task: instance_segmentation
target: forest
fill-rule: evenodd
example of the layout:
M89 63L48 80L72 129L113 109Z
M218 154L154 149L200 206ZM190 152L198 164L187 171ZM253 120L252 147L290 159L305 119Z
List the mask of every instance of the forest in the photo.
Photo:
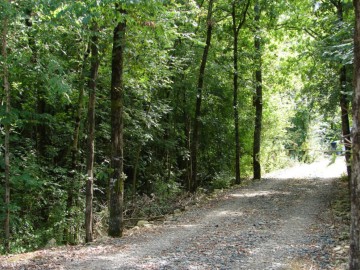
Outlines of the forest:
M101 233L120 238L127 219L165 215L181 197L240 184L246 178L260 179L264 173L289 166L295 162L312 162L319 156L343 153L350 177L350 127L352 123L351 107L354 88L354 28L355 14L352 1L348 0L132 0L0 0L1 35L0 86L0 195L0 253L18 253L43 248L52 238L60 245L93 241Z

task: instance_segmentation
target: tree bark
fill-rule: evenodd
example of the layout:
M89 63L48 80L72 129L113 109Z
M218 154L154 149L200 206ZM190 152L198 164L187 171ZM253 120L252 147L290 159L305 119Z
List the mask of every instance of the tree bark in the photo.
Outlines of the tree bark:
M235 184L241 184L240 171L240 150L239 127L239 123L238 100L238 79L239 75L238 64L238 34L236 22L236 6L234 2L232 5L232 18L233 24L232 22L233 34L233 66L234 70L233 79L233 103L234 115L235 137Z
M254 131L253 154L253 175L254 179L261 179L261 172L260 155L261 143L262 121L262 112L263 108L262 99L262 75L261 60L262 62L261 55L261 41L259 25L260 19L260 9L259 2L257 1L254 8L255 14L255 30L256 28L254 40L255 46L255 55L256 53L255 60L256 64L255 79L255 86L256 90L254 98L255 114L255 127Z
M345 148L345 159L347 166L348 179L351 179L351 146L350 135L349 112L349 102L348 97L346 93L347 77L347 72L346 67L344 64L340 69L340 104L341 112L342 134L343 140ZM336 5L338 19L341 24L343 21L343 5L342 0L339 0Z
M342 135L345 148L345 159L347 168L348 178L351 179L351 142L350 133L349 112L349 102L348 97L345 92L346 90L346 67L342 65L340 72L340 83L341 87L340 100L341 115L342 131Z
M137 148L136 152L135 153L135 161L133 167L132 185L132 198L134 201L136 197L137 183L137 174L139 166L140 156L142 149L142 144L140 143Z
M207 22L206 20L207 25L206 44L204 48L199 74L197 86L197 90L196 105L194 121L193 132L193 137L191 147L191 162L192 166L191 187L190 191L195 192L199 184L197 177L197 159L199 144L199 134L201 111L202 95L204 83L205 73L209 50L211 42L213 26L214 23L212 17L214 0L209 0L208 12L207 17Z
M352 165L351 188L351 215L350 250L350 270L356 270L360 269L360 197L360 0L354 0L353 3L355 10L355 23L354 46L354 86L353 109L353 128L352 132L353 138L353 144L352 148L353 152Z
M90 75L88 79L89 98L88 109L88 136L87 149L88 147L87 156L87 171L86 194L85 224L85 240L87 243L93 241L93 194L94 172L94 163L95 141L95 118L96 96L96 83L98 75L99 64L100 64L98 48L98 27L96 23L93 23L92 30L91 47L91 62Z
M89 54L88 47L85 52L82 61L82 65L80 73L80 85L78 98L77 107L75 115L74 127L72 141L70 149L71 155L71 167L70 169L75 171L77 167L78 163L79 143L80 129L81 123L84 107L84 88L86 65Z
M236 21L236 2L232 2L232 10L231 14L232 18L233 42L233 66L234 70L233 77L233 102L234 116L235 138L235 184L241 184L240 161L240 153L239 122L238 99L239 84L238 83L239 78L238 57L238 41L239 33L246 20L246 15L251 1L247 1L245 8L243 10L242 16L238 24Z
M109 229L108 234L112 237L121 237L123 230L123 203L124 183L126 176L123 171L123 92L124 94L123 79L124 51L125 44L126 22L124 17L126 12L122 8L117 5L117 9L122 16L122 21L118 23L114 30L113 42L112 61L111 97L111 163L112 175L110 181L110 195L109 210L110 214L109 219Z
M140 160L140 156L142 151L143 146L142 142L139 142L139 143L136 149L137 149L135 152L135 159L133 167L132 184L132 198L134 201L136 197L137 185L137 176L139 165ZM151 102L147 107L145 116L147 117L151 108Z
M9 119L4 123L5 135L4 143L5 153L4 155L5 159L5 189L4 204L5 208L4 231L4 246L5 252L10 253L10 126ZM2 23L2 43L1 41L2 49L1 53L3 60L3 85L5 94L5 98L6 114L9 118L11 107L10 89L9 78L9 73L7 63L7 45L8 23L8 18L5 14L5 17ZM9 5L12 2L9 0Z
M77 177L78 168L79 164L79 142L80 130L84 107L84 89L86 64L89 53L87 48L83 56L81 70L79 75L80 85L78 97L77 108L75 113L74 126L73 134L71 143L67 152L68 154L70 151L70 157L68 170L67 199L67 208L68 210L67 215L68 225L66 226L64 234L65 234L66 243L75 244L77 241L76 225L72 222L74 214L71 210L77 203L78 194L79 190L79 180ZM67 158L65 154L65 159Z

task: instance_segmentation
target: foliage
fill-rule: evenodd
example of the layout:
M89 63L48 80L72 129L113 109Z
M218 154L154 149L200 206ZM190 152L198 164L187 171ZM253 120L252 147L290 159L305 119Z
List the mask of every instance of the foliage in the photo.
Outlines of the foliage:
M95 175L94 204L96 228L105 232L107 225L111 151L110 96L112 48L112 32L116 22L126 20L127 28L124 70L124 159L126 216L130 217L148 215L162 215L173 210L170 206L185 193L191 173L191 149L198 75L208 23L213 23L213 40L210 48L204 83L199 135L198 174L200 186L213 189L226 188L233 184L235 169L235 140L233 114L233 82L232 21L228 1L216 1L212 22L205 22L207 1L97 1L93 0L73 1L35 0L37 1L1 2L0 21L9 16L8 62L11 86L12 113L5 113L3 88L0 88L0 131L3 136L3 124L11 124L11 252L22 252L43 247L52 238L62 244L81 242L83 237L83 221L86 174L87 118L84 112L87 105L87 82L90 66L89 50L92 22L96 22L100 29L98 34L100 59L99 77L97 81ZM344 2L344 17L340 23L334 5L323 1L259 1L262 7L262 19L259 25L262 39L263 107L263 128L261 154L261 162L264 173L287 165L293 159L310 162L322 151L327 148L330 141L340 137L341 128L338 105L339 97L343 92L351 98L353 12L349 9L349 0ZM254 118L253 98L255 89L254 78L256 52L254 46L253 0L239 35L239 81L238 104L239 110L242 177L251 177ZM345 88L341 89L337 75L340 65L345 65L348 71ZM0 196L4 195L4 153L0 151ZM76 121L80 121L78 149L72 153ZM126 9L126 14L119 15L115 7L116 3ZM4 206L0 203L0 223L4 218ZM0 146L3 149L4 139L1 135ZM1 69L5 62L0 58ZM82 91L86 92L81 100Z
M233 183L233 177L231 174L230 176L228 172L219 172L221 173L217 173L211 183L211 187L213 190L218 189L225 189L230 187Z

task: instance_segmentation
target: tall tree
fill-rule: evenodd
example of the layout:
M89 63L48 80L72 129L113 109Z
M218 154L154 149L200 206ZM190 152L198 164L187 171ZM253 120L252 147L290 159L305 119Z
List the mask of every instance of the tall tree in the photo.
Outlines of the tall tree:
M354 83L353 112L353 129L352 133L353 137L353 143L352 148L353 152L352 165L351 188L351 225L350 248L350 270L356 270L360 269L360 0L354 0L353 3L355 10L355 23L354 46Z
M207 24L206 42L203 52L199 73L197 85L196 105L194 121L193 128L193 134L191 146L191 159L192 157L191 163L192 167L191 178L191 188L190 188L192 192L196 191L199 184L197 177L197 158L199 146L199 133L201 113L201 107L203 91L205 75L205 71L211 42L213 26L214 26L213 15L213 10L214 0L209 0L208 11L207 13L206 26Z
M341 119L342 129L342 134L345 150L345 158L347 169L348 178L351 179L351 141L350 134L349 111L349 104L348 95L346 94L347 74L347 69L345 65L343 65L340 69L340 73L339 82L341 91L340 96Z
M10 252L10 121L9 123L10 105L10 93L9 74L7 60L7 41L9 17L6 13L2 23L2 30L1 43L2 49L1 51L3 67L3 85L5 96L5 107L6 105L5 113L8 118L4 124L5 132L5 136L4 145L5 151L4 155L5 159L5 195L4 202L5 208L4 231L5 235L4 240L4 248L6 252ZM11 5L11 0L7 2Z
M340 105L341 113L342 135L345 147L345 158L347 166L347 171L349 179L351 178L351 147L350 134L349 111L349 101L346 88L347 82L347 71L346 67L343 63L340 69L339 83L340 85ZM336 6L337 10L337 14L339 22L339 27L342 27L343 21L344 21L343 16L343 0L339 0L337 1L332 1L335 6Z
M89 50L90 49L86 48L82 61L79 77L80 84L78 96L77 106L75 114L74 128L70 148L70 162L67 193L67 207L68 211L67 220L71 221L74 217L73 211L70 210L77 204L77 199L78 195L77 192L79 184L78 174L79 166L79 143L80 129L83 115L84 105L85 75L87 64L86 66L87 59L89 55ZM66 227L65 232L66 242L71 243L76 243L77 235L76 230L71 230L72 225L70 221Z
M92 28L91 49L91 62L90 75L88 79L89 98L88 109L88 131L87 154L87 171L86 194L86 199L85 222L85 230L86 236L85 241L89 242L93 241L93 198L94 167L95 136L95 117L96 95L96 83L98 75L98 71L100 62L99 60L98 43L98 27L96 22L93 22Z
M262 96L262 70L261 63L262 59L261 44L261 38L260 27L259 27L261 11L259 1L257 0L255 4L254 10L255 14L255 35L254 39L255 49L255 59L256 65L255 78L255 92L254 96L255 116L254 140L253 145L253 175L254 179L261 179L261 171L260 156L261 142L262 120L263 101Z
M117 24L114 30L113 37L112 64L111 89L111 171L111 178L109 182L110 186L109 210L110 214L109 219L109 228L108 235L114 237L121 237L123 229L123 208L124 184L126 177L123 170L123 163L124 159L123 150L123 106L124 84L123 76L124 62L125 35L126 33L126 12L120 5L116 4L116 8L120 15L120 20Z
M240 154L239 121L238 94L239 88L239 76L238 57L238 53L239 33L244 24L246 20L246 15L251 1L247 1L245 6L242 12L242 15L238 23L237 20L237 1L233 1L232 6L232 10L231 14L232 18L233 45L233 69L234 67L233 76L233 102L234 116L235 138L235 183L239 185L241 181L240 174Z

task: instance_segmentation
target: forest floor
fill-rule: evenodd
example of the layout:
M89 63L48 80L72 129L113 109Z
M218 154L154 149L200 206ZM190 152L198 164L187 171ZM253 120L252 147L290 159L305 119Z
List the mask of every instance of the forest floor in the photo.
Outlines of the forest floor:
M250 181L242 186L218 193L157 224L152 224L127 230L125 236L120 239L102 239L89 245L49 249L25 254L0 257L0 269L67 269L71 270L108 269L196 269L200 270L217 269L242 269L251 270L290 269L294 270L303 269L347 269L348 243L348 214L343 210L349 206L346 200L346 182L339 180L346 170L342 157L338 157L335 163L329 165L329 160L324 160L308 165L300 165L266 175L262 181Z

